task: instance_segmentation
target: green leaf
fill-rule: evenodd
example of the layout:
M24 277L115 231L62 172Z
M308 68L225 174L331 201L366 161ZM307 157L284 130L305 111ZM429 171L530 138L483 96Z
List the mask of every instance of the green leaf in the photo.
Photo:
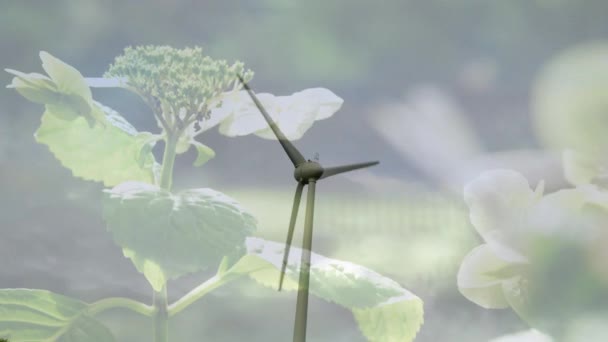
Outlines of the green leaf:
M85 116L91 125L94 123L93 117L89 115L91 111L91 101L83 99L80 95L65 93L59 91L54 81L43 75L35 73L26 74L12 69L4 69L8 72L16 76L8 87L13 88L24 97L31 101L49 106L60 106L64 108L61 112L62 118L66 120L72 120L80 116Z
M4 69L9 73L15 75L11 84L6 87L10 88L14 88L23 96L30 101L42 104L56 104L60 102L60 95L54 82L46 76L36 73L30 73L28 74L20 72L16 70L8 69Z
M16 76L9 87L14 88L23 96L32 101L54 107L59 106L62 110L57 114L66 120L73 120L79 117L83 117L87 120L88 124L92 127L99 122L103 124L106 120L103 111L95 110L91 91L86 81L79 71L46 52L43 51L39 54L42 61L42 67L51 78L35 73L26 74L15 70L6 69L6 71Z
M158 141L162 139L162 135L155 135L151 133L147 132L141 132L136 135L136 143L139 149L139 153L137 154L136 158L138 165L142 168L150 168L154 166L154 158L150 158L151 153L152 155L152 150L156 143Z
M374 307L366 308L353 308L352 311L360 329L369 341L388 342L415 341L414 340L423 322L423 302L412 294L399 297L392 298Z
M73 67L58 59L46 52L40 51L40 57L42 61L42 66L55 84L59 93L60 93L65 104L71 108L77 115L85 118L90 126L94 126L95 122L100 119L103 123L104 115L98 111L93 111L93 101L91 91L81 73Z
M93 111L98 111L105 116L107 124L91 127L83 117L79 117L71 121L64 120L61 115L62 110L67 106L48 106L42 118L41 125L35 135L38 142L46 145L59 161L73 172L74 176L89 180L102 182L107 186L113 186L129 180L154 183L155 179L154 171L155 161L150 149L142 151L144 143L138 133L121 115L109 108L95 102Z
M394 281L370 270L351 263L327 258L312 252L311 259L311 275L310 292L324 300L338 304L351 310L363 334L371 341L413 341L423 322L423 304L421 300ZM229 273L247 274L262 285L277 288L284 248L283 244L267 241L257 238L247 238L247 254L230 269ZM296 290L301 249L292 247L283 288L287 290Z
M195 140L194 138L197 133L197 131L194 124L193 124L186 128L178 140L176 146L176 154L182 154L188 151L192 145L197 149L197 158L194 163L194 166L201 166L211 159L215 157L215 153L212 149L205 145Z
M132 259L139 271L145 274L153 287L157 287L162 279L159 270L166 279L175 278L185 274L205 269L210 266L216 267L224 256L241 255L244 251L245 237L251 234L255 228L255 219L243 210L236 201L225 195L211 189L192 189L173 194L154 185L136 182L127 182L106 191L103 216L116 243L129 251L124 254ZM159 269L154 269L152 265L157 265ZM147 273L146 266L150 269Z
M205 145L196 141L195 141L191 144L196 147L197 153L197 157L193 165L197 167L201 166L211 159L215 157L215 153L212 149Z
M167 279L163 271L160 266L156 263L150 260L141 257L131 250L127 248L123 248L123 253L125 257L131 259L137 270L144 275L154 290L158 292L162 290L167 281Z
M43 290L21 289L1 289L0 294L0 337L5 337L12 342L49 341L83 342L87 341L100 342L115 341L109 329L86 314L87 304L74 299Z
M40 55L43 68L55 83L59 91L63 93L71 94L80 96L88 103L92 103L92 93L81 73L73 67L67 64L46 52L41 50Z
M189 133L191 132L186 132L181 135L176 144L175 152L179 155L180 154L186 153L189 149L192 142L192 139Z

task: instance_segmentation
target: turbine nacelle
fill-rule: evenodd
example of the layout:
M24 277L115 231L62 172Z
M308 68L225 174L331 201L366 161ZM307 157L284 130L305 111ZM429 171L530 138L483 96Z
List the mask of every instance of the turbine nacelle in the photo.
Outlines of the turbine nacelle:
M264 108L242 77L237 76L273 132L295 168L294 175L297 184L289 226L279 281L279 291L281 290L288 261L289 253L301 198L304 186L308 184L308 190L302 247L300 276L298 284L298 294L296 308L296 317L294 329L294 342L304 342L306 337L306 329L309 285L310 279L310 259L312 243L312 236L316 180L347 172L376 165L378 161L353 164L323 168L318 162L318 152L313 160L306 160L294 145L289 141Z
M295 180L301 183L306 184L312 179L316 181L316 180L320 179L324 171L324 169L318 162L309 160L297 166L294 171L294 176Z

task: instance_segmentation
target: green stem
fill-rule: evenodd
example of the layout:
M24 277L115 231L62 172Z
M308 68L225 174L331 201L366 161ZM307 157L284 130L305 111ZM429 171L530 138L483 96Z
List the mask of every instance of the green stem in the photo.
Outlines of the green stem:
M154 309L150 306L131 299L118 297L114 297L112 298L106 298L90 304L87 311L91 315L96 315L100 313L109 309L118 308L125 308L145 316L151 317L154 313Z
M154 291L153 300L154 311L153 315L154 333L154 342L168 342L168 327L169 313L166 283L160 291ZM171 188L173 171L176 155L176 145L180 135L169 131L167 133L166 144L164 152L160 180L160 187L165 190L169 191Z
M260 267L251 269L242 273L238 272L232 273L230 270L226 271L218 271L218 274L210 278L206 281L193 289L177 301L169 306L169 317L173 317L192 304L210 292L224 285L245 275L260 271L266 268L268 266L262 266Z
M185 295L177 301L169 306L169 317L172 317L187 307L201 298L205 295L219 287L233 280L239 276L222 276L216 275L198 286Z
M243 272L231 272L231 270L224 270L222 264L217 274L192 290L177 301L169 306L169 317L173 317L187 307L214 290L242 276L263 270L268 266L263 266L247 270Z
M154 342L168 342L168 318L169 320L168 307L167 290L166 285L159 291L154 291L153 303L154 307Z
M176 147L179 136L176 134L167 133L166 144L163 157L163 162L161 172L160 186L162 189L169 190L171 189L172 181L173 170L176 156Z

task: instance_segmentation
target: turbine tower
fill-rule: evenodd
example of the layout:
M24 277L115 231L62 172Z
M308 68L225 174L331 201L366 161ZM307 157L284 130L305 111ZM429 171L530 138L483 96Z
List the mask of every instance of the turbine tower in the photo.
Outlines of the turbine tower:
M281 290L288 259L301 197L304 185L308 185L308 190L305 217L304 231L298 288L293 340L295 342L305 342L306 335L311 254L313 227L315 193L317 181L339 174L379 164L379 161L375 161L324 168L316 161L307 160L285 136L267 112L251 89L239 74L240 81L274 133L294 166L294 177L297 182L292 211L286 242L278 290Z

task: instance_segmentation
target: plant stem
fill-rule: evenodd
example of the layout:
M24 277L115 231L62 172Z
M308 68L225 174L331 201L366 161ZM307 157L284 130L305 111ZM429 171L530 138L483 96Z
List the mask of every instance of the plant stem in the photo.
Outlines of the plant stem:
M160 291L154 291L153 299L154 313L153 317L154 329L154 342L168 342L168 324L169 316L167 292L167 286L166 283ZM167 131L167 135L166 144L164 152L161 172L160 187L165 190L169 191L171 189L174 164L176 156L176 145L179 138L179 134L175 134L175 132Z
M235 269L223 270L221 266L217 274L195 288L178 300L169 306L169 317L173 317L187 307L197 301L205 295L222 286L245 275L263 270L268 266L252 268L246 270L232 271Z
M168 342L168 318L169 320L168 309L167 289L166 285L159 291L154 291L153 305L155 310L154 313L154 342Z
M176 147L179 136L175 134L168 132L167 134L165 150L164 149L163 162L161 172L160 186L162 189L169 190L171 189L174 164L176 156Z
M238 277L239 276L224 276L216 275L198 286L185 295L177 301L169 306L169 316L172 317L208 293Z
M154 314L154 309L152 307L131 299L118 297L111 298L106 298L90 304L88 310L88 314L95 315L112 308L125 308L137 313L150 317Z

